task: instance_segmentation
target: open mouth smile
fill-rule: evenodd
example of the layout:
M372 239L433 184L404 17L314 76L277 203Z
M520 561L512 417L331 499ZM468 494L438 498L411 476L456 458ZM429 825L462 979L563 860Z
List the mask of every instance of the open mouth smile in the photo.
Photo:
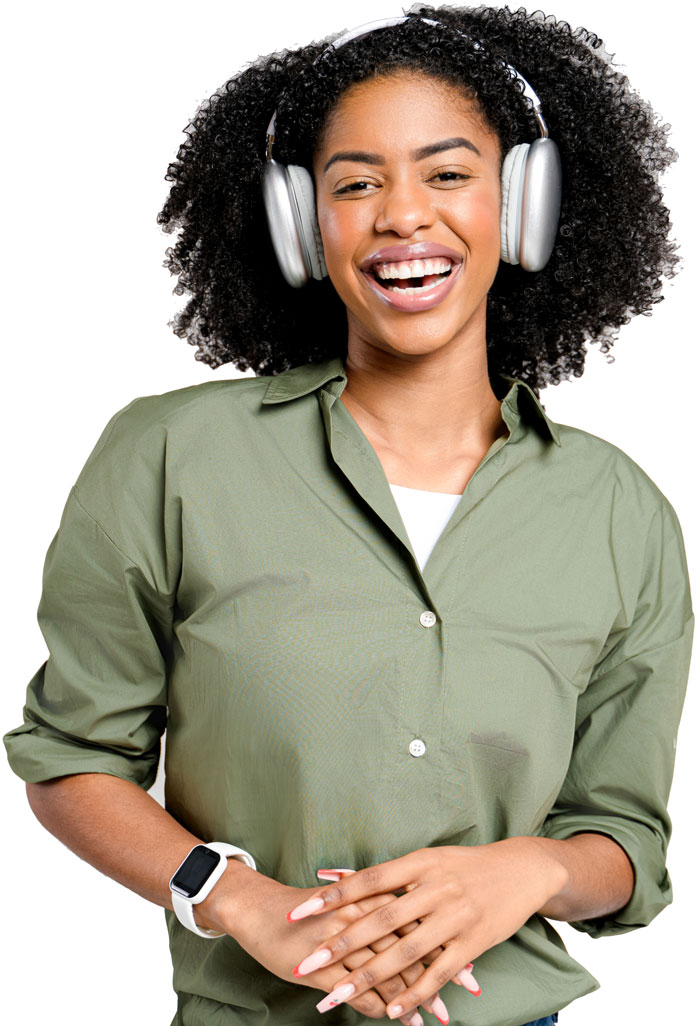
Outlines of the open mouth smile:
M446 254L400 260L378 260L362 265L363 278L374 293L388 305L405 312L428 310L439 304L451 290L463 266L462 261Z

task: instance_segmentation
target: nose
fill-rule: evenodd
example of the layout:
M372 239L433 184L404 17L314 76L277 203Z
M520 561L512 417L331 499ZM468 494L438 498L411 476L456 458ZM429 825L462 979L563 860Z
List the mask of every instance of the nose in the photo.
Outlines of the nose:
M404 179L390 184L386 183L382 188L381 201L375 222L375 231L382 233L392 231L402 237L410 237L422 228L428 228L434 224L436 217L428 190L418 182L408 182Z

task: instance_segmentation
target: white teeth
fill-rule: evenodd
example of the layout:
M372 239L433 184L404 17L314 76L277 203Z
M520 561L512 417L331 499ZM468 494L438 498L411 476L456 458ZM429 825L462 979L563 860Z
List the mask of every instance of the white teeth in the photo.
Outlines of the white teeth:
M387 291L391 291L407 295L423 293L434 289L447 279L446 273L438 278L432 285L419 287L401 287L393 285L385 287Z
M394 278L403 279L414 277L421 277L434 274L441 274L451 271L452 261L444 257L392 263L381 263L373 265L378 277L382 279Z

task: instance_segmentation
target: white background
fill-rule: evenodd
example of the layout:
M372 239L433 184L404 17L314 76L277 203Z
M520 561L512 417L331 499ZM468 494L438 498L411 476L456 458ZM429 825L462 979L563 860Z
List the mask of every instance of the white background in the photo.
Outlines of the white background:
M48 655L36 622L43 561L71 486L110 415L135 398L221 377L241 376L230 364L215 371L194 360L195 349L174 335L166 323L187 300L171 294L176 281L161 264L175 237L162 234L155 220L168 191L164 176L198 105L246 62L273 50L292 48L366 21L402 13L397 0L355 0L355 4L268 1L249 5L256 13L241 19L233 2L50 3L44 2L14 5L5 14L2 72L3 319L3 478L9 489L2 509L4 662L1 733L19 725L26 684ZM666 195L686 265L652 315L624 327L611 364L593 347L584 377L541 392L549 415L608 439L628 453L661 488L681 518L692 581L698 582L697 454L694 439L698 401L698 366L695 312L698 266L698 224L695 209L697 95L692 8L675 0L664 3L554 0L546 12L598 32L636 88L673 127L672 141L681 159L665 177ZM27 806L23 783L3 764L0 769L5 824L2 854L4 961L3 1009L7 1023L120 1026L132 1020L168 1026L175 1011L164 912L82 862L39 824ZM563 1026L697 1022L697 783L698 673L694 664L681 728L670 811L675 826L668 859L676 900L647 929L597 941L557 923L570 952L601 982L603 988L568 1007L559 1019ZM162 801L161 776L152 793Z

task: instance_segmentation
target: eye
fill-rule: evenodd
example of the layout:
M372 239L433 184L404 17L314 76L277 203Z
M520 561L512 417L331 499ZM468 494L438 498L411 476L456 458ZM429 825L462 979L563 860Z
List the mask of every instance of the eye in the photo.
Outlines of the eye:
M441 171L432 176L428 181L438 181L447 184L456 183L470 179L470 175L464 173L453 171Z
M365 181L357 181L335 190L333 194L336 195L341 195L352 192L358 193L368 191L368 188L373 184Z

